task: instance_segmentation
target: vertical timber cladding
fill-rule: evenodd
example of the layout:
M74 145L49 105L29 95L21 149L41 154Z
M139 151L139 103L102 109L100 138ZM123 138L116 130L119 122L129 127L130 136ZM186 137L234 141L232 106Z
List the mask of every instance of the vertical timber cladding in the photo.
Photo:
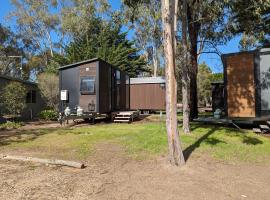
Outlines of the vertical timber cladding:
M112 70L112 66L109 64L101 60L99 60L99 99L98 97L99 103L99 112L102 113L108 113L112 111L112 80L111 82L112 74L111 76Z
M227 92L227 107L228 117L256 117L255 106L255 89L254 66L254 53L239 53L241 54L228 55L226 58L226 70L227 84L226 88Z
M85 111L83 112L94 111L98 112L97 109L98 108L97 101L98 85L98 79L96 75L97 75L98 62L92 62L84 64L83 64L79 66L79 81L81 81L81 78L84 77L95 77L95 90L94 94L82 94L79 88L79 106ZM93 110L89 110L90 105L96 109ZM78 85L79 85L80 88L80 82Z
M139 109L142 110L165 110L166 101L165 98L165 87L160 87L162 86L158 83L159 84L153 83L144 83L140 84L131 84L130 87L130 109L135 110Z

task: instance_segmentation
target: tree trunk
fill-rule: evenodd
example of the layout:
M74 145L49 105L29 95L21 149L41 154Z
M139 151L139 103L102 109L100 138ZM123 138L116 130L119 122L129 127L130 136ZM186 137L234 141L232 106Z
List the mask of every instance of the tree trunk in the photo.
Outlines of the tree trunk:
M198 63L198 48L197 46L198 36L201 25L195 12L197 12L191 6L187 6L187 10L188 30L190 42L190 61L189 61L191 65L190 72L190 119L192 120L198 117L198 106L197 87L197 83Z
M152 55L153 59L153 63L154 71L153 69L154 73L154 77L158 76L157 75L158 67L158 60L157 49L155 45L153 45L153 57Z
M174 26L174 14L173 16L174 11L175 1L173 0L162 0L162 13L164 41L165 64L166 90L166 124L168 140L169 152L169 157L171 164L179 166L184 165L185 162L182 150L181 148L177 124L177 88L175 72L175 62L174 39L174 32L173 34Z
M183 55L184 53L183 60L183 66L181 67L182 83L182 95L183 115L183 130L186 134L190 133L190 124L189 117L190 113L189 106L189 95L190 97L189 88L189 63L188 48L187 50L188 45L187 34L187 0L183 0L182 11L181 15L182 17L182 39Z
M198 69L197 56L197 51L194 51L193 47L192 49L191 47L190 58L191 67L190 74L190 119L192 120L198 117L198 106L197 89L197 73Z

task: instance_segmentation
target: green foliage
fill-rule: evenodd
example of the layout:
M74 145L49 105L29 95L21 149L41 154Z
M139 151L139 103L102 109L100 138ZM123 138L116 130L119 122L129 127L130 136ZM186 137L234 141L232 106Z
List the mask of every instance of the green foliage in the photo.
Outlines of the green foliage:
M212 72L210 68L206 63L203 63L199 65L198 72L197 85L198 83L198 97L199 103L201 103L205 105L210 103L211 95L211 82L212 82L211 78L212 76Z
M24 123L20 122L14 122L8 121L5 123L0 123L0 130L11 129L17 129L24 125Z
M213 73L211 76L211 82L219 82L223 81L223 73Z
M59 97L59 76L54 73L45 72L38 75L38 87L42 95L46 100L46 103L48 107L53 109L56 110L58 109Z
M51 60L49 64L47 66L45 70L46 73L54 74L58 74L59 70L58 70L60 66L60 64L53 59L54 60Z
M269 11L270 9L270 0L236 0L234 1L230 1L230 7L232 14L230 21L231 19L231 30L235 33L240 33L245 32L246 34L253 35L260 38L263 36L269 36L270 32L270 25L269 27L270 21Z
M124 1L124 6L125 16L125 20L132 23L126 23L135 30L134 37L136 46L142 50L147 62L147 63L152 70L151 74L157 75L161 65L164 55L162 42L163 38L162 24L161 11L161 1L151 0L136 2L128 1Z
M89 59L96 57L100 58L115 66L122 70L125 70L132 77L136 76L140 72L149 70L145 66L145 62L139 54L139 50L134 47L134 43L126 39L127 34L126 32L122 33L121 30L121 26L113 21L107 22L103 21L99 18L93 18L90 27L84 27L88 30L84 35L74 36L74 41L67 46L66 51L66 63L71 63L84 60Z
M16 34L12 32L10 28L6 27L4 27L1 23L0 26L0 74L4 75L15 76L15 77L20 75L21 71L20 70L21 65L21 61L20 57L8 57L11 56L21 56L25 55L20 45Z
M57 120L58 116L58 113L54 110L44 110L42 111L41 111L39 115L40 119L46 120L50 120L53 121Z
M3 90L1 97L2 103L4 107L5 111L8 114L16 115L21 114L22 110L26 107L26 89L24 85L18 82L14 81L12 82L11 82L4 87Z

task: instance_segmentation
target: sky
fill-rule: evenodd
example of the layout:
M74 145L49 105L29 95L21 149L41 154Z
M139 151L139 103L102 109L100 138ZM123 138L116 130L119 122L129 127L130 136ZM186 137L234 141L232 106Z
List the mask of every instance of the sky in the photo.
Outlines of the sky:
M218 55L214 54L202 54L199 61L200 63L204 62L208 64L211 68L213 72L217 73L218 72L222 72L223 70L221 59ZM7 21L6 22L5 17L8 13L14 9L11 4L9 0L0 0L0 23L6 26L11 26L11 28L14 24L14 22ZM231 53L239 51L238 47L240 38L239 36L233 39L226 44L227 45L218 46L219 51L224 54L227 53ZM112 7L112 9L116 10L120 9L120 5L121 0L109 0L110 3ZM128 39L132 39L134 34L131 30L128 34ZM126 30L125 27L124 30Z

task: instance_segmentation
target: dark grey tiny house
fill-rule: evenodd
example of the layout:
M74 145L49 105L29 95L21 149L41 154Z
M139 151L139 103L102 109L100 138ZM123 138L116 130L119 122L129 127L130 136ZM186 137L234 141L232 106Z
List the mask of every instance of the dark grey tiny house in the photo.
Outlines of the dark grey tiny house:
M72 110L77 106L81 107L85 113L89 112L102 113L109 113L115 111L125 110L129 110L129 79L128 75L124 72L117 69L108 63L100 59L96 58L64 66L59 69L60 85L60 91L66 90L68 94L68 101L61 101L60 109L61 113L68 105Z

